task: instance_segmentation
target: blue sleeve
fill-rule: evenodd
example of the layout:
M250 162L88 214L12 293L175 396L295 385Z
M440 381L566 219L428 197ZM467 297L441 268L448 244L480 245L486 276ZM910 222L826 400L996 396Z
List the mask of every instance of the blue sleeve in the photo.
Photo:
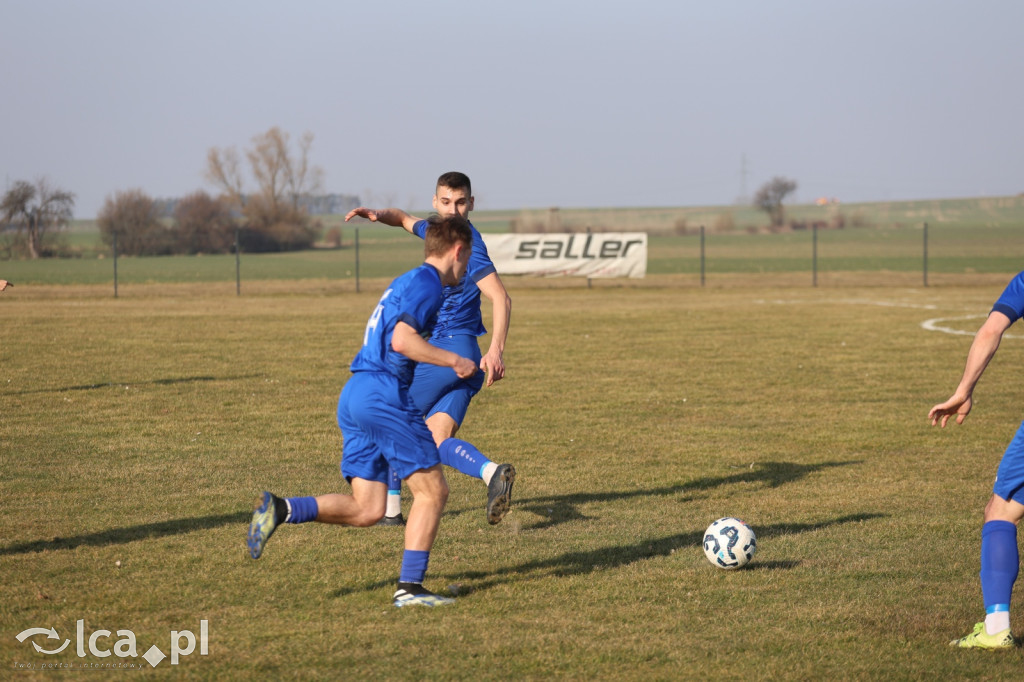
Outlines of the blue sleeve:
M428 220L420 220L415 223L413 227L413 233L421 239L425 239L426 230L428 226Z
M1007 316L1012 323L1024 316L1024 272L1021 272L1012 279L1007 286L1000 297L994 305L992 309L993 312L999 312Z
M467 269L468 276L474 283L497 271L489 256L486 245L482 237L474 226L472 232L473 236L472 251Z
M435 323L437 313L443 301L443 289L438 276L431 266L426 266L419 271L405 290L398 319L414 328L420 334L429 334Z

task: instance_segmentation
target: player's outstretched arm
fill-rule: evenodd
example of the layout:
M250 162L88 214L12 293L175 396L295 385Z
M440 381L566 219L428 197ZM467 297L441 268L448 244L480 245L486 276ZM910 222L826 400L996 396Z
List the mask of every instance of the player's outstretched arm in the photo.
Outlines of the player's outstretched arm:
M964 373L953 395L945 402L935 405L929 412L930 424L945 427L951 416L956 415L956 423L961 424L971 411L973 390L999 347L1002 336L1012 323L1006 315L997 311L993 311L977 333L969 351Z
M464 379L473 376L477 370L475 363L469 359L431 345L409 324L399 321L396 325L392 335L391 347L397 352L418 363L426 363L444 367L451 367L459 378Z
M372 222L380 222L386 225L403 227L408 232L412 233L414 225L421 219L397 208L373 209L363 207L359 207L349 212L345 217L346 222L357 216L370 220Z
M486 383L488 387L505 376L503 354L509 330L511 313L511 298L496 272L488 275L476 283L482 294L492 302L493 322L491 328L491 341L487 352L483 355L480 365L485 372L487 377Z

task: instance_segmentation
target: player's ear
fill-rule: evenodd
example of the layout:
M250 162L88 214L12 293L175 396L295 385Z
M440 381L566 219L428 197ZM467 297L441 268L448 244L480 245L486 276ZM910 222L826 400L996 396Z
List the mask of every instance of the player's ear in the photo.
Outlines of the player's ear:
M467 210L470 211L474 211L475 197L471 196L470 196L467 203Z

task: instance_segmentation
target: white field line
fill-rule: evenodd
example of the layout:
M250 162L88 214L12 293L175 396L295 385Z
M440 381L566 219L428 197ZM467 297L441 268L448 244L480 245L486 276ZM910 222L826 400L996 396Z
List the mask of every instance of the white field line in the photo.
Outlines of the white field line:
M977 327L973 326L967 329L961 328L966 325L957 325L947 326L946 323L982 319L987 317L989 313L950 317L931 318L920 323L921 328L927 331L932 331L956 335L969 336L973 337L977 331ZM895 307L925 310L937 310L939 306L932 304L921 304L902 301L894 301L863 299L837 299L828 302L833 303L853 305L869 305L883 307ZM772 300L759 299L754 303L779 305L808 303L820 305L821 301L814 301L793 299L789 300L778 299ZM1024 335L1005 333L1002 338L1007 339L1015 339L1024 338Z

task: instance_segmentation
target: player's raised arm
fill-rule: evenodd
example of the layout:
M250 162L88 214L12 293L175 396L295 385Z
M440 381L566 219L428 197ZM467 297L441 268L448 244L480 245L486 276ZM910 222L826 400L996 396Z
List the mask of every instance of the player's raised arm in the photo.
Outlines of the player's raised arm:
M393 226L402 227L408 232L413 233L413 226L421 219L397 208L373 209L365 207L359 207L349 212L345 217L346 222L357 216L370 220L372 222L380 222L386 225Z

